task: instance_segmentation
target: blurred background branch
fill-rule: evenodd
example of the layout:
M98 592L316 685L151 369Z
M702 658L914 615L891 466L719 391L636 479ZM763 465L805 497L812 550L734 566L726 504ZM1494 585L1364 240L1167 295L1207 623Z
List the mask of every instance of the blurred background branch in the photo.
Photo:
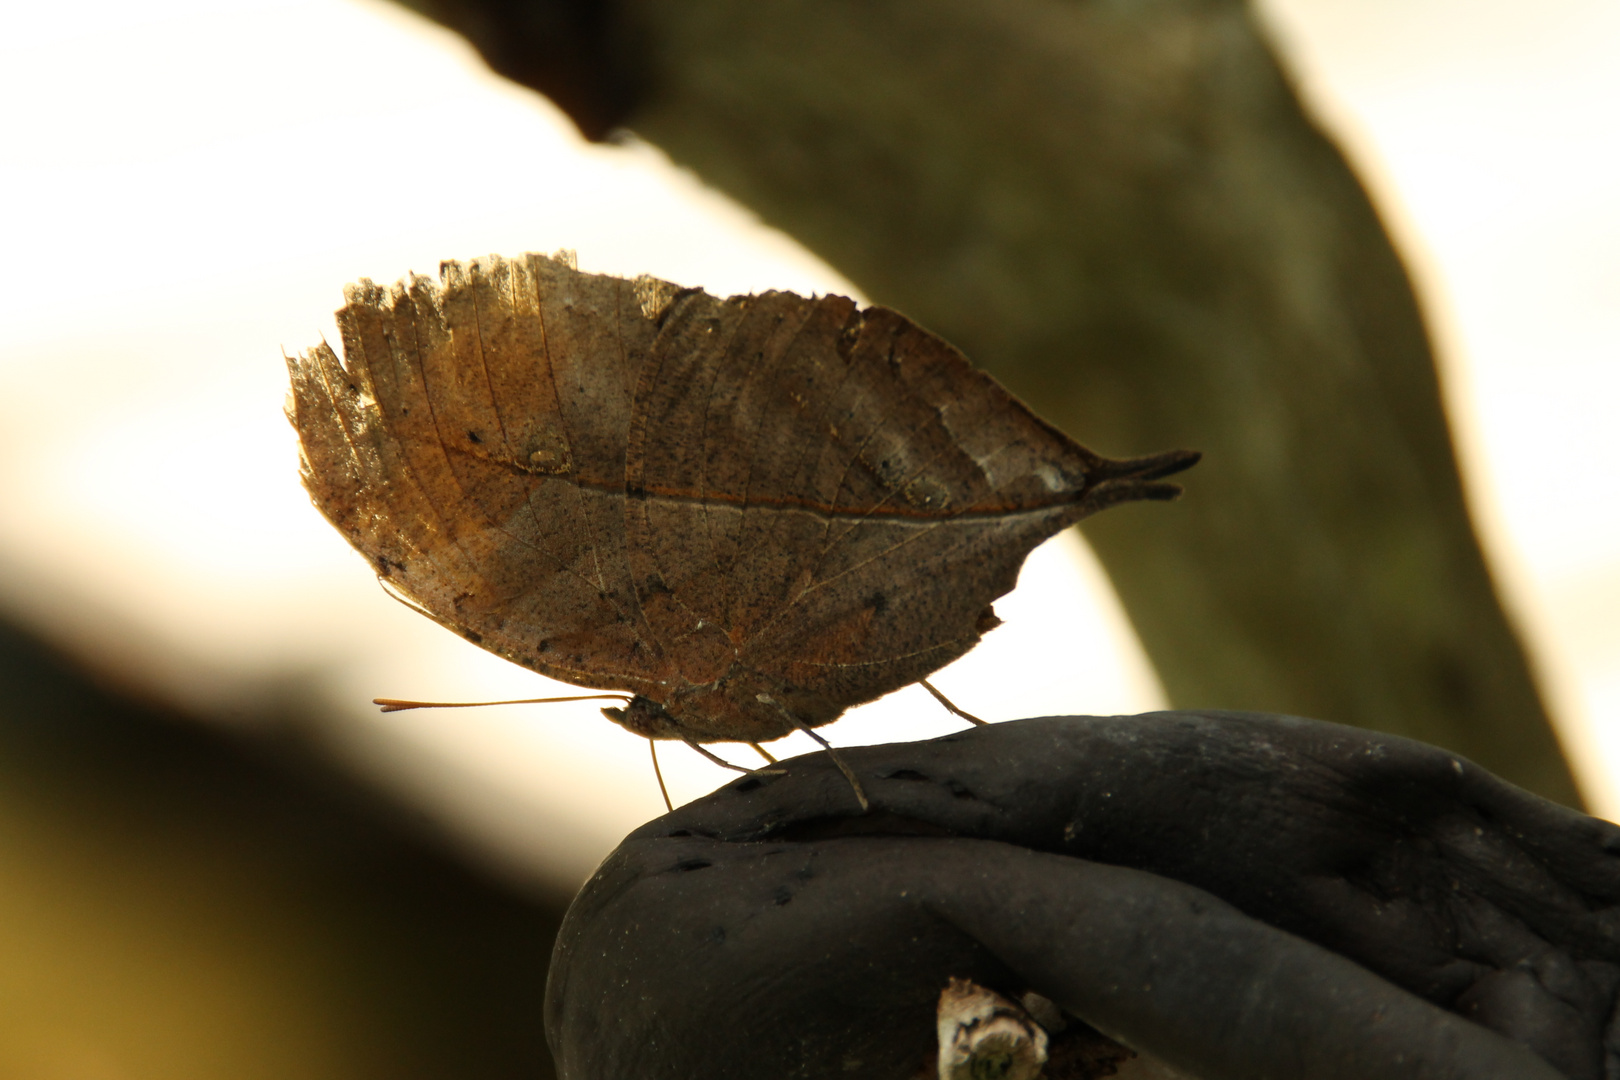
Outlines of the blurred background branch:
M806 244L878 301L900 309L952 341L1069 434L1120 455L1188 445L1206 452L1184 502L1165 516L1134 508L1084 526L1175 706L1264 709L1381 728L1455 749L1520 785L1573 806L1580 802L1523 652L1501 608L1468 517L1428 337L1408 277L1363 189L1331 142L1307 118L1245 4L1235 0L1113 3L1049 0L828 2L572 3L555 0L420 0L420 9L467 35L498 70L552 95L591 137L628 127Z
M298 489L280 355L317 341L345 281L432 271L439 258L577 247L584 269L702 284L712 291L859 291L923 317L1087 442L1117 453L1191 443L1211 453L1178 506L1118 510L1092 534L1174 700L1287 709L1352 722L1377 709L1556 797L1566 779L1466 527L1423 327L1378 215L1394 227L1448 361L1441 389L1461 420L1466 480L1550 673L1558 721L1590 797L1612 814L1620 693L1620 504L1607 463L1615 384L1616 127L1620 10L1602 0L1554 0L1531 15L1504 0L1263 0L1257 11L1298 31L1281 52L1377 194L1378 211L1302 110L1250 8L1214 2L940 4L824 4L525 4L440 8L499 68L565 106L592 145L543 99L499 78L453 33L377 0L88 3L0 13L0 236L9 257L0 268L0 882L0 1074L38 1080L285 1076L545 1076L537 1003L559 905L621 836L662 808L641 744L582 706L377 717L370 697L521 698L550 689L392 603ZM1038 551L999 610L1008 622L939 681L950 694L989 717L1145 711L1165 703L1107 584L1072 534ZM956 726L919 690L857 710L831 734L842 745L927 737ZM726 779L701 761L665 756L677 803ZM645 141L650 140L838 264L844 278Z
M550 1076L551 1059L538 1024L546 964L568 895L503 878L468 858L438 828L326 763L309 741L295 738L299 714L283 716L283 735L233 733L101 687L81 669L34 639L0 625L0 1045L0 1073L18 1080L115 1080L174 1077L325 1080Z

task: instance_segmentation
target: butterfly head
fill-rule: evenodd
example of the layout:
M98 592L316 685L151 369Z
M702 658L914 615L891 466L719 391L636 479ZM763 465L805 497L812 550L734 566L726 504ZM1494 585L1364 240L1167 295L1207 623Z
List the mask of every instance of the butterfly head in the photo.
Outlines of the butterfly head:
M604 716L640 737L655 739L678 739L682 737L678 730L679 726L661 704L641 695L635 695L625 707L606 707L600 710Z

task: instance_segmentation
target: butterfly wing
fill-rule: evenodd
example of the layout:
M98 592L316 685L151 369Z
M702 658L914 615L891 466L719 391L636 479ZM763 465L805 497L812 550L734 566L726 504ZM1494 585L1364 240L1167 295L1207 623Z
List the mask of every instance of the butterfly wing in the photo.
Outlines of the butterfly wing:
M659 686L667 664L637 605L626 560L623 503L624 462L633 391L656 329L636 300L636 282L579 273L561 261L533 255L510 262L495 258L441 267L442 286L417 276L386 291L366 281L349 289L339 317L344 363L324 344L289 363L294 387L288 412L303 445L303 480L319 510L369 559L388 584L438 621L513 662L578 685L641 692Z
M1095 508L1083 497L1100 460L1040 420L948 345L891 310L858 308L848 299L771 293L722 301L699 293L672 302L638 385L627 457L629 556L642 601L660 636L707 633L717 645L690 678L695 683L721 669L723 637L732 658L785 684L801 719L813 724L916 680L968 651L991 624L987 605L1012 587L1031 548Z

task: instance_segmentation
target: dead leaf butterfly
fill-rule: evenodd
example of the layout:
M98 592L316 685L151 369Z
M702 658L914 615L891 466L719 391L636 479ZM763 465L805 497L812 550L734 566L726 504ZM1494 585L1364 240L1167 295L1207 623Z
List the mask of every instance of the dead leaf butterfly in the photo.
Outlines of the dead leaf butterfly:
M1041 420L951 346L896 312L835 297L774 292L723 299L648 277L632 280L578 272L568 257L443 263L439 282L417 275L386 290L366 280L348 288L338 317L344 361L325 343L292 360L289 415L302 443L302 479L319 511L368 559L391 590L443 625L508 660L569 684L626 694L629 704L603 713L649 739L761 742L831 722L846 710L917 681L965 653L997 622L989 603L1012 589L1024 558L1039 543L1087 515L1124 500L1173 498L1180 489L1160 480L1197 460L1186 450L1121 462L1098 457Z

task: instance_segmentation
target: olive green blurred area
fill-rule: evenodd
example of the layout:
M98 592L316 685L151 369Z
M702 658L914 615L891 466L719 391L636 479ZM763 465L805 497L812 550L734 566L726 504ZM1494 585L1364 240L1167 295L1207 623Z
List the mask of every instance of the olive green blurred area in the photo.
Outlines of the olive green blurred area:
M0 625L0 1075L10 1080L263 1080L363 1078L544 1077L552 1072L539 1020L546 965L565 897L521 889L478 868L422 820L362 788L294 739L226 732L119 697L22 632Z

